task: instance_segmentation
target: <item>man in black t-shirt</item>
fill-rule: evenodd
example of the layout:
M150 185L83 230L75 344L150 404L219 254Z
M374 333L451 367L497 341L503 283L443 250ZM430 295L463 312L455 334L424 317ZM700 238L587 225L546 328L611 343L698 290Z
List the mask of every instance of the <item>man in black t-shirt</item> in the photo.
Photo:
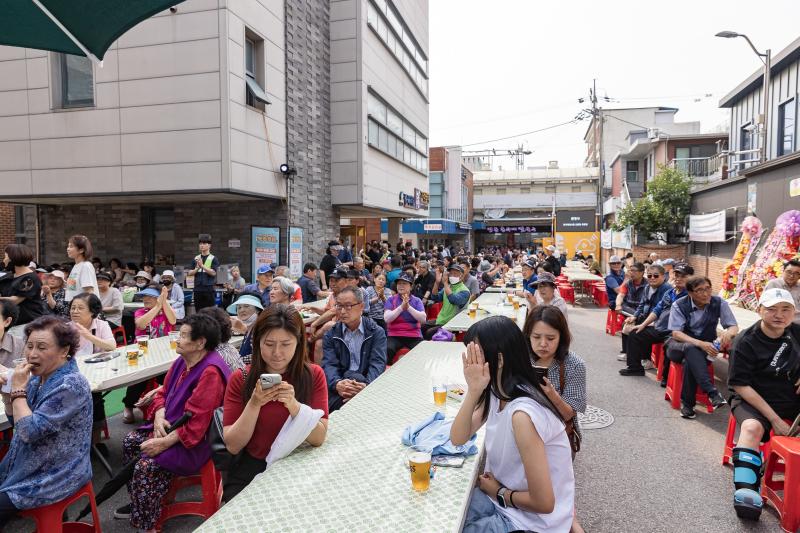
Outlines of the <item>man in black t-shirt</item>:
M322 289L327 291L330 283L330 276L337 267L342 264L341 260L337 257L342 248L341 244L337 240L333 240L328 243L326 254L321 261L319 269L321 285Z
M732 412L740 426L740 435L732 456L734 467L734 508L740 518L755 519L759 517L763 504L760 495L760 484L762 460L759 450L759 443L769 440L771 430L776 435L787 435L792 422L800 413L800 325L793 324L795 306L792 294L783 289L769 289L764 291L758 304L761 320L737 336L731 352L728 384L732 392L730 400Z

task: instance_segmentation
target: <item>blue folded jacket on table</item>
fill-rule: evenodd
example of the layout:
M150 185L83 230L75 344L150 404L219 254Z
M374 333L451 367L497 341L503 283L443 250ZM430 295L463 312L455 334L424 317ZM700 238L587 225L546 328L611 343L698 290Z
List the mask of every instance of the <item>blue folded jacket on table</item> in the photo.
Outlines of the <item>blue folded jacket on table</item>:
M417 425L408 427L403 431L402 443L421 451L429 451L432 456L441 455L475 455L478 451L475 434L464 445L456 446L450 440L450 433L453 419L445 420L443 413L437 412L435 414Z

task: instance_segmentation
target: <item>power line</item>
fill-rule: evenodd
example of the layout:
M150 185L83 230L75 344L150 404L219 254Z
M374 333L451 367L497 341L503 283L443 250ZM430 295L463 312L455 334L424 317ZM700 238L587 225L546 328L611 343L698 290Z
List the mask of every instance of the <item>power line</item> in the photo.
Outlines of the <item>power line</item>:
M515 138L523 136L541 132L549 130L570 124L577 123L576 118L568 121L531 131L518 134L495 139L460 145L464 147L479 145L491 143Z

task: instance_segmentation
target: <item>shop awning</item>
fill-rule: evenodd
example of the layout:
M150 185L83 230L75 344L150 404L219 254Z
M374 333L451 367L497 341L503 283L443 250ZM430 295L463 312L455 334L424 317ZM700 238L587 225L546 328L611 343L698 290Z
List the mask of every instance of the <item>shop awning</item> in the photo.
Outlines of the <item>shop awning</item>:
M3 3L0 15L0 44L10 46L47 50L89 57L96 62L100 62L113 42L138 23L185 0L11 0Z

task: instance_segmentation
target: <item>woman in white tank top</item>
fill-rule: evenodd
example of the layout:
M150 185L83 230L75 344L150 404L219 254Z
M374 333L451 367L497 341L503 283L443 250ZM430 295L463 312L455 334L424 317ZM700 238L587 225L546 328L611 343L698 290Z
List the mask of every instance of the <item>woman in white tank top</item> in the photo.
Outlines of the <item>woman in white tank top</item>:
M570 447L560 415L542 391L532 365L530 347L518 326L507 317L497 316L488 318L473 325L465 336L467 349L462 359L468 390L451 430L451 441L456 445L463 444L485 424L486 467L479 479L479 488L474 490L463 529L464 533L504 533L518 530L569 533L573 520L574 482Z

